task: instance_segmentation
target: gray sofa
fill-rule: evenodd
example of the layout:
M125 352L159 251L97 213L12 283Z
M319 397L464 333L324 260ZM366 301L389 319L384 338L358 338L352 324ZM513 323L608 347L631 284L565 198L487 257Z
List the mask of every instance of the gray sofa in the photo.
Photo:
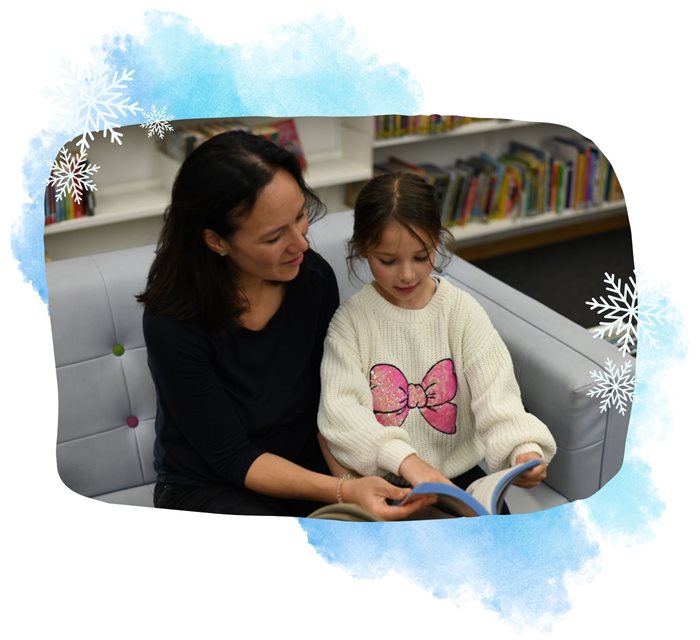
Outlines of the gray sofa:
M148 370L141 326L141 309L133 297L142 290L155 247L151 246L53 262L46 266L59 398L57 449L58 472L66 486L81 495L115 503L152 506L155 394ZM473 295L485 308L510 350L526 408L550 426L559 450L550 467L547 482L534 490L511 489L508 499L513 512L535 511L592 495L616 473L622 464L629 414L623 416L614 410L600 413L598 401L585 395L594 384L589 371L604 368L606 359L622 360L616 349L560 315L455 256L446 271L446 276ZM330 214L311 227L311 243L331 264L337 274L342 301L358 287L348 279L343 247L351 232L351 213Z

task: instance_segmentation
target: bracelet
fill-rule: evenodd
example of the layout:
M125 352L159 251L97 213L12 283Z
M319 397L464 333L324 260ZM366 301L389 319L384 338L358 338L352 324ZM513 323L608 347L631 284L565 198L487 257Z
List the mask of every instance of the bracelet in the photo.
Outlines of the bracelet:
M356 475L352 472L348 472L338 479L336 487L336 495L337 503L342 504L344 501L342 496L342 492L341 488L344 481L347 480L356 478Z

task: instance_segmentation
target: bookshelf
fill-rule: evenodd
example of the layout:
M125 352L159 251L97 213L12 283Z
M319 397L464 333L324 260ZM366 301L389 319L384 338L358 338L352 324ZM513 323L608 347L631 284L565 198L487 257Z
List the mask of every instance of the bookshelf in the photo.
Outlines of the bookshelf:
M330 213L347 209L346 185L371 178L374 163L384 161L394 154L411 162L431 162L447 166L457 158L484 151L498 156L512 138L535 146L547 136L576 133L569 129L553 124L497 120L473 122L443 133L407 136L375 140L373 117L304 117L295 119L308 165L306 180L326 204ZM100 165L100 170L95 176L95 215L45 226L45 250L50 259L59 259L148 244L156 243L169 197L169 191L179 166L178 162L158 150L155 139L149 139L141 127L135 125L121 128L124 135L122 146L113 145L97 135L89 150L89 161ZM540 214L535 216L450 227L458 248L476 248L506 239L524 238L545 230L555 234L560 229L624 214L626 205L621 201L586 209ZM242 118L249 125L265 124L273 118Z

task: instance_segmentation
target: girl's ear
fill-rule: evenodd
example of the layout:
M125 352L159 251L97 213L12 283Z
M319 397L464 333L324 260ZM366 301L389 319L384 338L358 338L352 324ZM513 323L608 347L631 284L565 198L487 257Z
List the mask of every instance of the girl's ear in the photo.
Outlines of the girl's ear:
M220 255L223 256L228 253L228 244L217 233L210 229L207 228L202 231L202 236L205 243L211 250Z

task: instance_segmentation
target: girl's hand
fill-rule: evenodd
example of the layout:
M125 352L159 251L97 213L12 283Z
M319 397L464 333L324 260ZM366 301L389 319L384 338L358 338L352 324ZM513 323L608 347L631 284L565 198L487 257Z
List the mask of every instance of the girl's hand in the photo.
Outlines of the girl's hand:
M548 464L543 463L528 470L513 481L513 484L525 488L532 488L538 485L546 478ZM541 459L540 454L533 452L528 452L517 456L515 461L516 465L526 462L533 459Z
M399 468L400 475L409 483L414 487L421 483L430 482L453 484L452 482L436 469L413 453L404 459Z
M410 492L410 488L400 488L377 476L369 476L344 481L341 488L344 502L350 502L358 505L367 511L387 521L403 519L416 512L427 507L435 502L435 496L424 496L404 506L394 506L387 501L401 500Z

